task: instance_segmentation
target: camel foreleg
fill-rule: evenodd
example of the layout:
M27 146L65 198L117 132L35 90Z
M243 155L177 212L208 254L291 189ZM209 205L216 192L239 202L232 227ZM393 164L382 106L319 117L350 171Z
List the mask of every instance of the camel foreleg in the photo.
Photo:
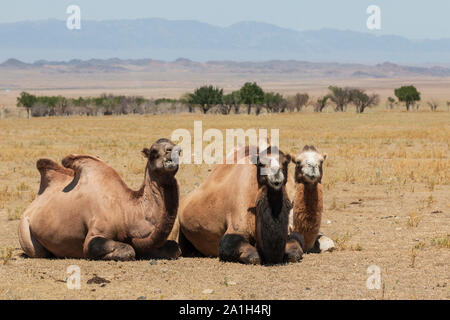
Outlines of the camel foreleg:
M219 258L221 261L236 262L240 262L246 264L261 264L261 260L256 248L249 243L242 235L236 234L225 234L221 239L219 245Z
M84 254L86 258L94 260L107 260L124 261L135 260L135 251L132 246L128 244L108 239L98 236L86 239L84 247Z
M139 255L139 258L150 259L176 259L181 255L181 251L177 242L172 240L169 240L164 243L164 245L159 248L156 248L152 250L148 253L147 254Z
M302 259L304 242L303 238L300 233L296 232L293 232L289 234L286 245L285 250L285 254L284 258L285 262L298 262Z

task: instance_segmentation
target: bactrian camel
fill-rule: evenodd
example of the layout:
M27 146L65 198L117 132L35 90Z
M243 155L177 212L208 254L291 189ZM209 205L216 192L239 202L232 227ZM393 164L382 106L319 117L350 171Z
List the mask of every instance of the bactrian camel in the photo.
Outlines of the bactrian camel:
M323 162L327 159L327 154L321 154L313 145L306 145L297 156L291 156L292 160L295 164L295 173L294 177L295 185L295 190L292 183L288 183L288 191L292 197L292 193L294 193L292 216L290 218L290 229L301 234L303 237L304 243L303 252L317 252L330 250L334 248L334 244L332 240L318 233L319 232L323 210L323 195L321 182L323 175Z
M86 155L70 155L62 160L62 166L50 160L42 159L37 162L37 167L41 175L41 182L38 196L25 211L19 225L19 241L26 255L36 258L55 257L64 257L109 260L132 260L136 258L176 258L181 254L176 242L167 240L177 214L179 194L179 189L175 176L178 169L178 157L181 149L166 139L159 139L149 148L144 148L143 153L147 160L144 182L138 191L130 190L113 168L98 158Z
M179 239L179 244L184 256L198 256L219 257L221 261L238 262L249 264L271 264L300 261L302 256L301 237L297 234L288 235L288 217L291 205L286 192L287 171L291 158L275 147L267 149L260 153L257 147L245 147L245 164L238 164L240 152L236 150L231 156L235 158L234 164L223 164L217 165L203 183L195 190L182 199L179 212L178 223L171 236L174 239Z

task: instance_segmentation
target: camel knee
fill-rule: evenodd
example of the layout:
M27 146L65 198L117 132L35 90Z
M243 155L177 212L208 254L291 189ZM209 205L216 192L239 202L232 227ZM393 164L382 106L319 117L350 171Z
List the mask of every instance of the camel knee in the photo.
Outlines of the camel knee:
M234 234L225 234L221 239L219 245L219 258L221 261L234 262L241 262L247 264L260 264L261 260L259 255L255 247L251 246L248 242L242 235Z
M301 260L303 255L303 249L302 249L304 245L303 237L297 232L292 232L288 237L286 245L285 254L284 260L287 262L297 262Z
M184 234L181 227L180 229L179 227L178 238L178 243L181 253L182 257L205 257L190 241Z
M179 246L177 242L172 240L168 240L164 245L159 248L157 248L153 250L146 255L138 258L164 259L176 259L181 255L181 251Z
M326 252L330 252L334 250L335 249L335 245L333 240L321 234L319 234L316 239L314 244L314 248L315 252L321 253Z
M135 259L135 251L130 245L101 237L95 237L90 239L85 247L85 251L84 253L86 258L94 260L106 260L127 261Z

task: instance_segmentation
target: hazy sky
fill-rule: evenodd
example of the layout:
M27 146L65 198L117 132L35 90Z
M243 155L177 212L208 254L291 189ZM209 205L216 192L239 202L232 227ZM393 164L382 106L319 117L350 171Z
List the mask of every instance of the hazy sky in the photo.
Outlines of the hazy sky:
M265 22L298 30L305 30L327 28L346 29L384 34L395 34L413 38L450 38L450 0L294 0L138 0L2 0L0 6L0 22L10 22L53 18L66 19L66 9L68 5L75 4L80 6L82 19L98 20L113 19L128 19L157 17L175 20L196 20L220 26L227 26L237 22L247 20ZM381 31L371 31L366 28L366 21L368 16L366 12L367 7L372 4L377 5L381 8Z

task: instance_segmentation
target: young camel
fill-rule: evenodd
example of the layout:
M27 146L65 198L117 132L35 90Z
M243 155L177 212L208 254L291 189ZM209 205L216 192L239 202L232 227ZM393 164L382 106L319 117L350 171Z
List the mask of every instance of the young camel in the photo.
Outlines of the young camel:
M159 139L149 149L145 148L142 153L148 158L145 173L145 179L140 189L136 191L129 189L114 169L99 159L86 155L70 155L62 160L63 167L51 160L41 159L37 162L37 167L41 174L41 183L37 198L33 201L24 213L19 225L19 241L26 255L36 258L57 257L85 258L103 260L133 260L137 257L142 258L176 258L181 254L176 242L167 240L177 214L179 194L179 190L175 175L178 169L178 162L174 159L179 156L180 148L166 139Z
M321 182L323 174L323 162L327 159L327 154L321 154L313 145L306 145L296 157L292 156L292 160L295 164L295 176L294 174L295 188L293 183L288 183L288 188L292 200L292 193L294 193L293 200L293 208L290 219L290 228L294 231L300 233L303 237L304 243L303 252L318 252L329 251L334 248L334 244L332 240L320 234L319 233L323 209L323 195Z
M291 206L285 187L290 156L283 153L276 148L268 149L259 156L257 148L245 147L244 164L236 164L240 153L237 149L233 155L235 164L224 164L216 166L207 179L195 190L189 194L181 201L178 222L171 235L172 240L178 238L183 256L200 256L219 257L221 261L239 262L247 264L270 264L299 261L302 257L301 242L301 236L295 233L288 235L288 217Z

